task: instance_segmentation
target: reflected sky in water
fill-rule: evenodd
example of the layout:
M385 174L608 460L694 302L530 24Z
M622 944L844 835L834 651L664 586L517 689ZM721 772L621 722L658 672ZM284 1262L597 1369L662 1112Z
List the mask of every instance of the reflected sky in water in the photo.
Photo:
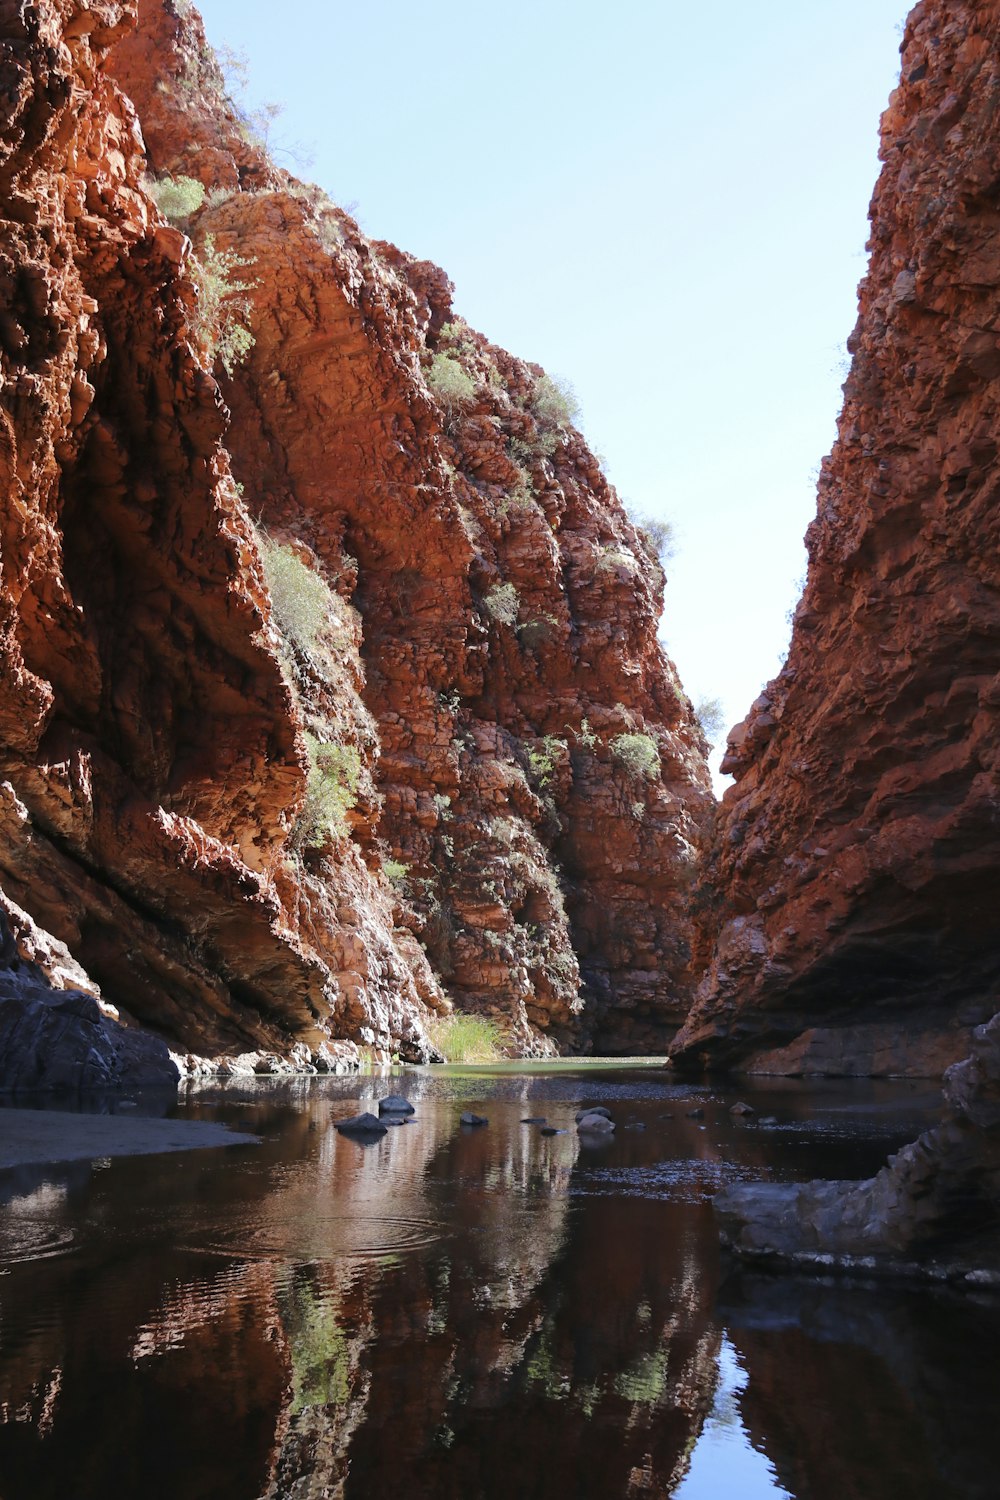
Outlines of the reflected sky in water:
M4 1500L143 1496L143 1500L365 1500L386 1488L417 1497L672 1497L676 1500L924 1500L976 1500L995 1495L996 1305L919 1292L747 1275L721 1262L709 1199L726 1181L866 1175L930 1118L937 1103L906 1085L782 1085L739 1095L678 1085L657 1069L422 1070L385 1078L268 1082L193 1093L178 1112L257 1131L261 1146L112 1160L0 1175L0 1493ZM334 1123L397 1090L411 1096L417 1115L369 1146L338 1135ZM611 1108L618 1126L610 1142L581 1142L572 1117L584 1102ZM736 1097L748 1097L759 1113L745 1122L728 1114ZM490 1117L483 1130L460 1126L466 1108ZM542 1115L561 1133L546 1136L525 1118Z

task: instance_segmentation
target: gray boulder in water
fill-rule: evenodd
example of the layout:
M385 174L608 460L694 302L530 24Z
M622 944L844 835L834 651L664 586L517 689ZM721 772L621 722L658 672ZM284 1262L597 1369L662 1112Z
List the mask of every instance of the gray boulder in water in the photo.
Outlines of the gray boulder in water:
M592 1107L586 1107L577 1112L575 1116L576 1123L579 1123L584 1117L591 1116L602 1116L609 1120L612 1118L610 1110L603 1106L594 1106Z
M413 1115L415 1111L414 1106L402 1096L396 1095L390 1095L380 1100L378 1106L379 1115Z
M605 1114L593 1112L584 1114L577 1119L577 1128L579 1133L583 1134L604 1135L609 1134L615 1130L615 1123Z
M387 1126L380 1121L378 1117L368 1112L364 1112L359 1115L335 1122L335 1127L338 1132L349 1135L368 1136L382 1136L388 1133Z
M464 1112L460 1117L460 1123L465 1126L476 1127L489 1125L488 1118L479 1115L472 1112Z

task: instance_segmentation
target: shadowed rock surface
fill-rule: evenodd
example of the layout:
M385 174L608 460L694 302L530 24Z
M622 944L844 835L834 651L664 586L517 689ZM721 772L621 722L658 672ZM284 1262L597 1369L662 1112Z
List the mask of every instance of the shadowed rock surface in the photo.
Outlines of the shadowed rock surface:
M0 1093L69 1092L92 1089L175 1088L180 1075L164 1041L135 1028L125 1028L89 993L71 988L54 988L38 965L20 959L4 911L0 907Z
M948 1108L944 1121L898 1152L875 1177L865 1182L757 1183L729 1187L713 1200L724 1242L742 1256L785 1263L914 1274L1000 1288L1000 1014L975 1032L972 1055L945 1074L945 1097Z

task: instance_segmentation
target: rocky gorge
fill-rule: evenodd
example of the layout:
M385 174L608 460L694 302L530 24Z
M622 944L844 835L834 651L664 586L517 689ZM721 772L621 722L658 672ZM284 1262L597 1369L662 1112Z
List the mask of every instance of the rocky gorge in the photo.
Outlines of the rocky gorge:
M110 1082L129 1051L106 1038L151 1033L186 1073L354 1069L362 1059L436 1060L435 1022L459 1009L499 1022L515 1055L670 1052L675 1070L947 1077L948 1116L863 1187L732 1187L718 1206L734 1247L764 1258L918 1259L950 1234L993 1245L998 1197L995 892L998 864L997 288L1000 283L1000 4L918 3L905 28L901 80L882 122L882 167L837 444L822 468L805 585L786 663L730 737L723 769L736 778L716 809L709 787L704 733L657 635L665 579L654 534L631 518L579 432L569 391L464 323L443 270L363 234L350 215L276 165L231 91L190 4L2 0L4 117L0 169L1 492L0 904L13 935L0 986L0 1034L25 1034L24 1006L78 1015L95 1033L83 1055ZM45 1082L45 1048L34 1044L2 1073L8 1087Z

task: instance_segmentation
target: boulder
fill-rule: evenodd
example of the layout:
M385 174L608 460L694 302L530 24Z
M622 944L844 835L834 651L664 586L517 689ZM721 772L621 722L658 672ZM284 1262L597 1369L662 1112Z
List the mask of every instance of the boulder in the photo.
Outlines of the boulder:
M465 1126L476 1127L488 1125L488 1118L479 1115L472 1112L464 1112L460 1117L460 1123Z
M387 1127L374 1115L369 1112L364 1112L358 1115L335 1123L336 1130L342 1134L373 1137L387 1135Z
M380 1100L378 1106L379 1115L413 1115L415 1111L414 1106L406 1099L399 1095L390 1095Z
M604 1114L592 1113L585 1113L577 1121L577 1128L579 1133L583 1134L604 1135L612 1133L615 1129L615 1123Z
M575 1119L577 1123L586 1116L602 1116L610 1120L611 1116L610 1110L603 1106L594 1106L592 1107L586 1107L577 1112Z

